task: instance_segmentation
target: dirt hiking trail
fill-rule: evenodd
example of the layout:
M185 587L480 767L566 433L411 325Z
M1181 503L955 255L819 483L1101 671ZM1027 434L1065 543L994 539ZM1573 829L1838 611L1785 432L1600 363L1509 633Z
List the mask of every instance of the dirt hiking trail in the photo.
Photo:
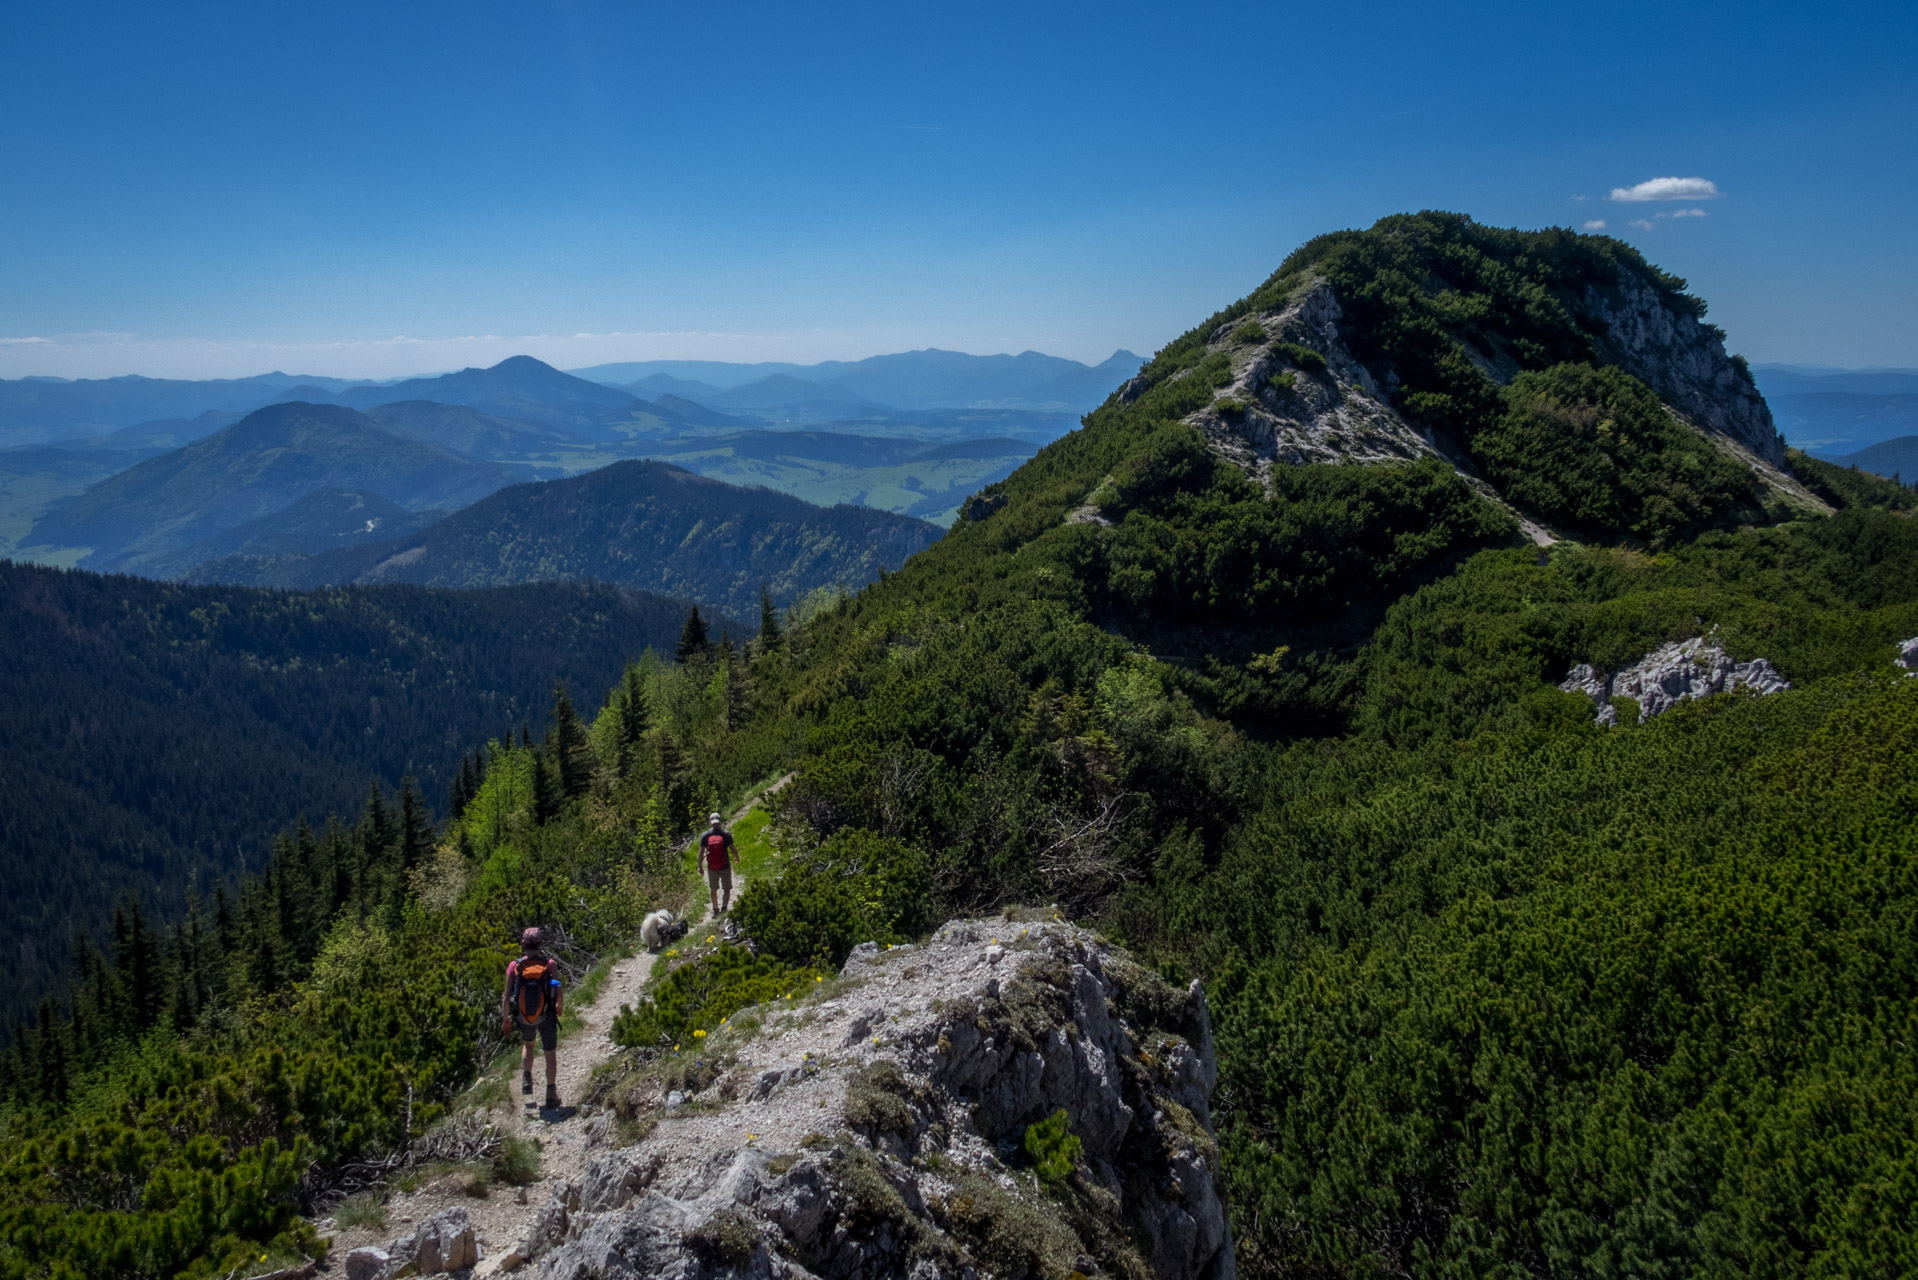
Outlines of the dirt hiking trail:
M326 1272L344 1275L346 1254L361 1246L380 1246L442 1210L457 1207L467 1210L482 1254L478 1266L451 1274L476 1278L499 1274L514 1245L525 1238L553 1186L579 1180L588 1162L612 1141L611 1115L580 1105L592 1087L595 1069L617 1056L620 1048L611 1039L612 1025L622 1006L640 1004L660 956L633 938L631 954L614 962L590 1003L567 1002L566 1010L580 1021L559 1041L557 1087L562 1107L544 1108L545 1070L542 1056L534 1056L532 1095L521 1094L517 1052L505 1076L506 1096L485 1107L482 1114L502 1135L535 1141L540 1153L540 1178L520 1188L495 1181L481 1197L469 1189L474 1171L458 1165L433 1178L397 1178L386 1203L385 1225L339 1226L331 1217L316 1225L332 1241ZM718 945L725 921L712 919L703 877L687 911L692 927L683 941L667 947L704 948L709 938ZM762 800L788 784L794 775L786 773L733 813L728 827L739 824ZM498 1063L469 1092L483 1097L498 1093ZM737 902L748 881L735 864L731 901Z

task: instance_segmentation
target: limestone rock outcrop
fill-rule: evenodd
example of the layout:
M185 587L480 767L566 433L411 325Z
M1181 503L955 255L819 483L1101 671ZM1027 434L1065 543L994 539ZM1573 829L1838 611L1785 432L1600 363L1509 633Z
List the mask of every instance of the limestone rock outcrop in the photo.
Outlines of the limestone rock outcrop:
M1784 444L1769 409L1748 372L1734 364L1725 350L1722 331L1686 312L1674 310L1648 280L1627 273L1609 290L1587 289L1584 308L1603 326L1594 338L1602 358L1615 362L1652 388L1667 405L1704 430L1730 438L1762 461L1776 467L1784 465Z
M1396 372L1370 368L1355 357L1345 339L1343 309L1335 286L1320 278L1302 287L1277 308L1222 323L1208 338L1208 351L1229 355L1232 369L1210 404L1186 417L1205 434L1212 448L1263 481L1273 465L1338 462L1380 463L1437 456L1451 463L1489 498L1503 499L1478 477L1455 441L1440 440L1395 405ZM1726 352L1722 332L1661 292L1650 280L1626 270L1611 286L1587 288L1582 297L1565 299L1592 333L1595 359L1621 367L1650 386L1668 409L1753 470L1760 483L1801 509L1824 511L1825 504L1785 470L1784 442L1748 370ZM1465 337L1466 354L1493 382L1508 383L1521 369L1516 357L1494 341L1478 346ZM1301 366L1286 353L1285 343L1305 347L1323 358L1323 368ZM1121 403L1135 399L1148 385L1138 376L1120 388ZM1264 333L1262 340L1241 341L1241 329L1251 323ZM1541 543L1552 539L1529 529Z
M1574 667L1560 689L1585 694L1596 703L1595 722L1608 726L1616 723L1617 713L1610 700L1614 697L1636 699L1641 723L1688 699L1745 687L1760 695L1780 692L1791 687L1764 657L1740 664L1703 636L1664 645L1635 663L1607 675L1584 663Z
M1021 1277L1076 1272L1185 1280L1227 1280L1235 1274L1209 1109L1216 1073L1206 998L1197 983L1178 990L1093 935L1062 922L1003 918L948 923L924 947L859 948L823 999L739 1013L694 1071L680 1063L655 1082L643 1070L621 1086L646 1136L593 1162L579 1182L557 1189L522 1249L549 1280L622 1280L627 1277ZM1043 1180L1026 1147L1029 1127L1063 1110L1076 1143L1066 1177Z
M1898 642L1898 652L1894 662L1905 669L1908 674L1918 675L1918 635Z
M470 1269L479 1261L479 1251L474 1231L464 1208L451 1208L434 1215L383 1248L366 1247L352 1250L345 1259L346 1280L392 1280L407 1276L432 1276Z

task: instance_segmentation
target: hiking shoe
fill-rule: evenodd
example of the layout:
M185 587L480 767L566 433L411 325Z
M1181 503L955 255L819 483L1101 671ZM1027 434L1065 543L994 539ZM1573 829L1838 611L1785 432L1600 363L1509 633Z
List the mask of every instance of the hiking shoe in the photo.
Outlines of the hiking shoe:
M522 1095L530 1095L533 1091L533 1078L531 1072L524 1072L522 1075Z
M546 1092L545 1107L551 1109L558 1109L562 1105L555 1086L549 1085Z

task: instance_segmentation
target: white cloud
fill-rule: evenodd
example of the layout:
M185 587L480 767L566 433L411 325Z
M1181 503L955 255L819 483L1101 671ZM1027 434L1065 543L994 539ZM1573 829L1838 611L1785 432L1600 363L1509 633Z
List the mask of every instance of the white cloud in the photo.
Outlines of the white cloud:
M1634 219L1628 225L1648 231L1654 229L1655 225L1652 221L1644 219Z
M1675 218L1702 217L1708 216L1707 211L1699 208L1691 208L1673 211L1668 214L1662 213L1657 216Z
M1613 188L1608 199L1613 201L1633 203L1644 202L1711 199L1723 195L1714 183L1704 178L1659 177L1628 187Z
M1592 219L1583 222L1583 229L1590 231L1598 231L1605 230L1609 223L1604 219Z

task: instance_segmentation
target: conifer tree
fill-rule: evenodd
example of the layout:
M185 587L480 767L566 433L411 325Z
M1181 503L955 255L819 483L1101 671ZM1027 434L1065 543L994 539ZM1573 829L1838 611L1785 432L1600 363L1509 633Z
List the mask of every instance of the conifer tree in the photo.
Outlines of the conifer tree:
M707 626L695 602L682 628L681 635L675 649L675 659L683 664L697 657L707 656L711 649Z
M143 1032L152 1025L159 1011L160 987L159 959L157 941L147 926L137 900L130 900L124 911L116 911L115 925L116 941L115 965L124 1002L128 1030L134 1033Z
M558 814L562 800L562 791L552 774L552 767L544 750L537 750L534 755L532 772L533 792L533 816L535 822L542 825L551 821Z
M760 591L760 624L756 642L759 652L764 653L772 652L781 647L784 637L777 611L767 586L763 584Z
M384 800L377 781L369 783L368 795L363 807L360 829L363 865L371 867L383 861L394 845L397 833L391 813Z
M69 1070L66 1040L54 998L50 994L43 997L39 1008L32 1052L37 1072L39 1097L57 1107L63 1107L66 1103L69 1084Z
M556 683L553 731L552 735L553 753L561 794L567 799L573 799L585 793L591 781L592 755L586 731L571 702L564 685Z
M650 722L650 704L638 664L629 662L626 667L620 704L619 734L617 739L618 771L622 780L630 777L638 758L639 748Z
M408 775L402 778L399 835L402 866L410 870L422 864L431 853L434 842L434 833L414 778Z
M658 739L658 751L661 790L667 795L669 820L676 823L684 818L690 797L682 756L677 743L670 733L662 730Z

